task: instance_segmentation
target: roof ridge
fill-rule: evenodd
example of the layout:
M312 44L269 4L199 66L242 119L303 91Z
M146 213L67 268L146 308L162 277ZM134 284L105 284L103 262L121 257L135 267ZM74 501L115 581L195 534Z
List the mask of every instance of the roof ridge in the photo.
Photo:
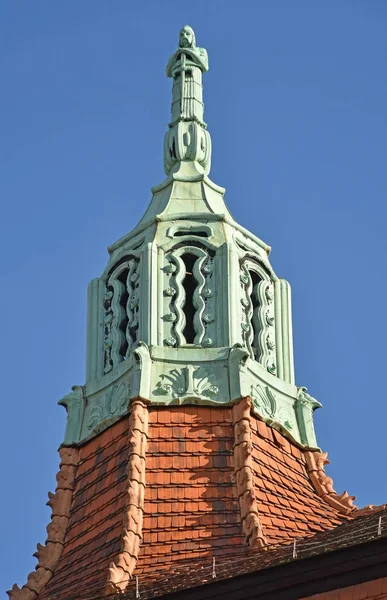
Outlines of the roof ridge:
M75 448L63 448L59 449L60 459L59 471L56 477L57 485L55 493L48 492L49 499L47 504L52 510L51 521L47 527L47 537L45 545L37 544L37 550L34 555L39 560L35 570L28 575L26 584L20 589L16 583L8 593L10 600L35 600L51 578L61 558L66 534L70 519L70 512L75 480L75 476L79 457L79 450Z

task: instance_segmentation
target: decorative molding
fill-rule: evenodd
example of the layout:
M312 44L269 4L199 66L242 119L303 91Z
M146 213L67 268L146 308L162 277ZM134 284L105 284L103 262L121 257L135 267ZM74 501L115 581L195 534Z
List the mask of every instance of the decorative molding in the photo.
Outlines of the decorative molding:
M345 491L341 494L337 494L333 487L333 480L325 473L324 466L330 463L327 457L327 454L319 451L308 451L305 452L308 473L317 494L331 506L340 512L348 515L358 510L353 503L356 498L355 496L351 496Z
M86 424L87 429L90 432L95 431L98 426L103 423L104 420L116 416L120 416L125 413L128 408L129 403L130 387L128 383L121 382L121 383L109 387L107 391L100 397L90 410Z
M122 360L121 349L125 340L125 334L122 329L122 324L125 320L126 316L126 311L122 304L123 299L126 292L126 285L117 278L111 277L111 285L113 289L113 294L111 304L111 309L112 313L111 318L111 326L109 334L105 340L105 344L110 348L110 352L112 368L116 367Z
M132 349L137 340L137 332L139 325L138 315L139 311L139 276L138 269L139 263L133 259L129 261L129 269L126 282L128 297L126 305L126 314L128 321L126 327L125 333L127 344L127 349L125 358L127 358L129 353Z
M59 406L64 406L67 412L67 417L64 441L65 445L79 442L81 434L81 428L85 405L85 390L83 386L72 386L72 391L57 402Z
M159 379L153 392L154 395L167 395L174 399L178 399L183 402L193 398L206 400L211 399L215 399L219 392L219 386L214 375L209 373L203 366L197 367L189 365L180 369L172 369L166 374L162 374Z
M267 274L260 269L255 261L245 258L240 267L240 279L242 312L241 329L242 339L249 352L251 358L262 364L267 371L273 375L277 375L275 322L274 309L274 292L273 283L267 279ZM251 272L257 273L259 281L254 284Z
M276 356L277 370L276 374L281 380L294 385L295 381L294 370L293 343L292 326L291 301L291 289L289 284L286 280L280 279L274 280L274 302L275 324L274 322L276 341Z
M297 387L297 398L295 404L295 412L300 433L301 443L304 445L311 447L316 447L317 443L314 429L313 418L314 409L315 410L322 407L321 403L307 393L307 387Z
M130 447L127 471L127 502L124 513L121 550L115 562L110 563L108 577L105 591L106 595L125 591L131 578L137 562L139 550L142 539L142 529L144 506L145 484L145 466L148 431L148 410L146 404L138 399L132 403L129 421Z
M63 549L67 529L69 521L71 504L74 487L76 470L78 463L78 448L61 448L59 452L61 460L57 477L57 485L55 494L49 493L49 500L47 504L52 509L51 521L47 527L47 538L44 546L40 544L37 545L37 551L34 555L38 560L36 570L29 574L25 585L21 589L15 584L8 593L10 600L35 600L51 578L59 562Z
M257 548L264 549L267 545L267 541L264 535L259 515L258 506L255 495L253 476L252 460L251 456L252 450L252 439L250 418L251 399L246 397L233 407L232 411L234 434L234 470L236 481L236 487L241 516L242 526L247 542L251 548Z
M256 297L258 306L254 309L252 320L255 327L254 345L257 350L257 355L256 360L262 364L271 374L276 375L277 371L276 359L276 355L274 306L274 296L273 285L270 281L262 280L254 287L253 293Z
M253 314L253 304L252 300L253 284L248 268L246 264L242 264L240 267L240 272L239 276L241 289L241 301L242 309L241 332L242 339L249 352L251 358L255 360L255 355L253 350L254 334L252 322Z
M163 298L170 299L164 306L165 310L162 316L164 323L164 345L181 347L187 343L184 334L186 319L184 308L186 301L186 292L184 286L184 280L186 276L186 268L183 258L185 254L192 254L196 256L192 270L195 286L192 299L193 306L195 310L193 318L193 327L195 334L193 342L195 346L212 347L216 338L215 297L213 290L213 282L214 260L207 250L199 247L189 245L192 240L187 239L186 245L174 250L167 255L167 263L163 269L166 279L163 289Z
M137 332L139 325L139 271L139 262L137 258L131 257L117 266L111 274L106 284L104 300L104 363L103 370L104 374L111 372L119 363L126 359L137 339Z
M259 415L263 417L265 421L271 424L275 421L291 433L293 429L293 425L290 420L287 412L284 408L281 403L277 401L277 397L268 385L264 386L264 389L261 385L257 384L255 385L251 385L251 395L253 406L257 411Z
M166 290L174 289L174 294L169 293L165 295L171 298L169 305L169 310L167 314L173 314L175 318L166 322L164 329L166 333L164 343L171 347L181 345L185 343L185 339L183 335L183 331L185 324L185 317L183 309L185 301L185 292L182 283L185 276L185 266L180 256L176 256L172 254L168 256L168 262L164 269L168 279Z
M311 449L318 449L313 428L313 410L321 405L306 392L306 388L297 388L270 374L264 366L251 358L245 346L237 345L230 349L226 347L200 347L188 345L182 347L152 346L150 351L145 343L138 341L132 349L131 355L111 372L83 387L77 386L59 402L67 407L68 417L64 445L83 443L99 433L129 411L129 398L140 398L156 404L232 404L240 398L248 396L252 397L252 410L261 419L301 446Z

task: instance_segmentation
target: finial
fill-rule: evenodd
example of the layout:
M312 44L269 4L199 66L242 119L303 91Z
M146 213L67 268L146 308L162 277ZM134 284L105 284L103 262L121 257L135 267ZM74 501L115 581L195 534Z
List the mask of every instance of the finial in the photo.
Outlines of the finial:
M189 25L185 25L180 31L178 48L169 60L166 69L167 76L173 78L171 121L164 143L164 169L168 175L172 169L177 170L181 161L193 161L199 163L204 173L208 174L210 169L211 151L211 140L204 121L204 112L202 78L202 73L208 71L208 57L206 49L197 47L195 33Z

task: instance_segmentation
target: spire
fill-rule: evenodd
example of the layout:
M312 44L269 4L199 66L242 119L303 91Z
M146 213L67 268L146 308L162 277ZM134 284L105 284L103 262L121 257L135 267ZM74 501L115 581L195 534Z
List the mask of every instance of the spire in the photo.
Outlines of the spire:
M204 122L202 95L202 74L208 70L207 51L197 47L193 30L187 25L180 32L178 48L169 60L166 71L173 80L172 117L165 139L164 153L166 180L152 189L153 197L142 219L132 231L109 247L110 259L101 277L92 281L89 286L86 385L74 387L72 392L60 401L69 412L65 444L79 443L95 435L128 412L128 399L140 398L153 405L185 404L230 405L244 397L252 397L252 410L262 419L302 446L316 447L312 416L319 403L306 393L306 388L297 388L294 379L290 285L275 274L268 257L270 248L233 219L224 202L224 189L212 182L207 175L210 167L210 137Z
M181 161L191 161L199 163L204 173L209 174L211 159L211 139L204 121L204 114L202 74L208 70L208 57L206 49L196 47L196 40L194 30L186 24L181 30L179 36L179 44L175 53L170 57L166 69L167 76L173 79L171 115L171 120L164 142L164 168L167 175L172 171L176 171Z

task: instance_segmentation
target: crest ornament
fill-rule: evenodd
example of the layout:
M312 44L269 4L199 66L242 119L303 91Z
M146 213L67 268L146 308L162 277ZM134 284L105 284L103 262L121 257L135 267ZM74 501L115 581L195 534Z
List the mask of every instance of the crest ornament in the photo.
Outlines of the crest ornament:
M161 375L153 393L156 395L167 395L174 399L178 399L182 402L192 399L215 399L219 392L219 388L214 374L210 373L202 366L196 367L189 365L181 369L175 368L166 373Z

